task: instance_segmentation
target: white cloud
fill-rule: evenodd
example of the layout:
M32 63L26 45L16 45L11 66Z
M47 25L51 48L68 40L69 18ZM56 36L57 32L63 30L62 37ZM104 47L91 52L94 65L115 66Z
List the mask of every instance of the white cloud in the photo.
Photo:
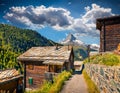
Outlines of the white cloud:
M72 29L73 27L74 31L76 31L79 35L83 35L83 36L87 35L97 37L99 36L99 32L100 31L96 30L96 19L99 18L105 17L112 16L114 15L111 10L111 8L104 8L96 4L92 4L90 8L90 6L88 6L84 8L86 11L86 12L81 18L75 19L74 18L74 23Z
M92 6L90 10L90 6L85 7L85 8L87 11L86 12L82 17L83 22L86 23L95 23L97 18L105 17L112 16L114 15L111 10L111 8L106 8L100 7L100 6L96 4L92 4Z
M30 27L34 25L41 27L48 26L50 26L56 29L60 30L68 28L68 26L70 26L73 22L72 23L73 19L70 15L70 12L67 10L62 8L58 8L50 7L46 8L46 7L42 5L43 6L32 7L34 6L20 7L11 7L9 12L3 17L11 22L11 23L16 24L20 26Z
M90 10L90 7L88 6L84 8L87 12Z
M99 35L99 31L96 30L96 19L98 18L112 16L114 15L111 10L111 8L105 8L100 6L96 4L92 4L91 6L88 6L84 8L86 12L81 16L83 17L77 18L72 18L74 17L70 16L71 12L63 8L59 8L49 7L48 8L43 5L34 7L35 6L19 7L11 7L9 12L3 17L8 20L10 20L8 21L19 26L26 27L37 28L42 28L48 26L53 27L51 28L55 29L59 31L64 30L68 30L75 31L72 33L74 33L81 36L89 35L91 36L98 37Z

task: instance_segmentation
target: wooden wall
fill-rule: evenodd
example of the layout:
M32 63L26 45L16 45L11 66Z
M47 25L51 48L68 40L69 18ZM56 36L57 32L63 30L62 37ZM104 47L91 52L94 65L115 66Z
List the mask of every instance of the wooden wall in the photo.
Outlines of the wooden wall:
M43 65L35 65L31 64L33 65L33 69L30 69L28 64L27 66L26 64L26 87L29 88L38 88L42 85L45 78L45 74L44 76L45 71L49 70L47 68L47 66ZM28 78L31 77L33 78L33 85L29 85Z
M104 26L102 26L102 28L100 32L100 52L104 52Z
M50 65L50 72L60 73L62 70L63 66L61 65Z
M16 89L18 88L18 85L22 84L23 76L18 76L20 77L15 77L2 82L0 82L0 93L16 93Z
M70 63L69 62L70 67L69 70L74 69L74 56L73 49L70 55L69 61Z
M100 33L100 43L101 41L100 47L100 51L105 52L103 51L104 49L104 29L105 31L105 51L112 51L116 49L117 49L117 47L120 42L120 24L116 24L112 25L109 25L105 26L105 29L103 25L101 32Z
M12 93L16 90L17 86L17 80L15 81L9 82L6 84L0 86L0 93L8 93L6 92L11 93Z

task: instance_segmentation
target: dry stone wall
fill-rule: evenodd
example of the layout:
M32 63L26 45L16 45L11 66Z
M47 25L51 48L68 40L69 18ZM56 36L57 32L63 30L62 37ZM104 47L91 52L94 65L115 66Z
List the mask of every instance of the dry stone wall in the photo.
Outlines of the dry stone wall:
M88 74L98 87L100 89L100 93L120 93L120 66L112 66L114 67L110 66L107 66L95 64L85 64L85 69Z

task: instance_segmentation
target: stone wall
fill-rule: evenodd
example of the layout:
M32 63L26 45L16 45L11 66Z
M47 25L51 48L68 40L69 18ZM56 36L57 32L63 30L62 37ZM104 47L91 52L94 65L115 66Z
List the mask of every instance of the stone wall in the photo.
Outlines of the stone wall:
M85 69L88 74L98 87L100 89L100 93L120 93L120 66L116 66L110 67L112 66L107 66L95 64L85 64Z

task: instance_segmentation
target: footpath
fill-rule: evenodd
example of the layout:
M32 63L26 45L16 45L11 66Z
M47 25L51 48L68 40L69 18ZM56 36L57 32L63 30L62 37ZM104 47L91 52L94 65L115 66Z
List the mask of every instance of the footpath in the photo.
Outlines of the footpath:
M74 75L72 75L72 77L67 81L66 81L64 86L63 87L63 88L60 93L88 93L87 86L83 76L81 73L81 71L76 71ZM81 68L81 70L82 70L82 69ZM79 74L79 72L80 72L80 73Z

